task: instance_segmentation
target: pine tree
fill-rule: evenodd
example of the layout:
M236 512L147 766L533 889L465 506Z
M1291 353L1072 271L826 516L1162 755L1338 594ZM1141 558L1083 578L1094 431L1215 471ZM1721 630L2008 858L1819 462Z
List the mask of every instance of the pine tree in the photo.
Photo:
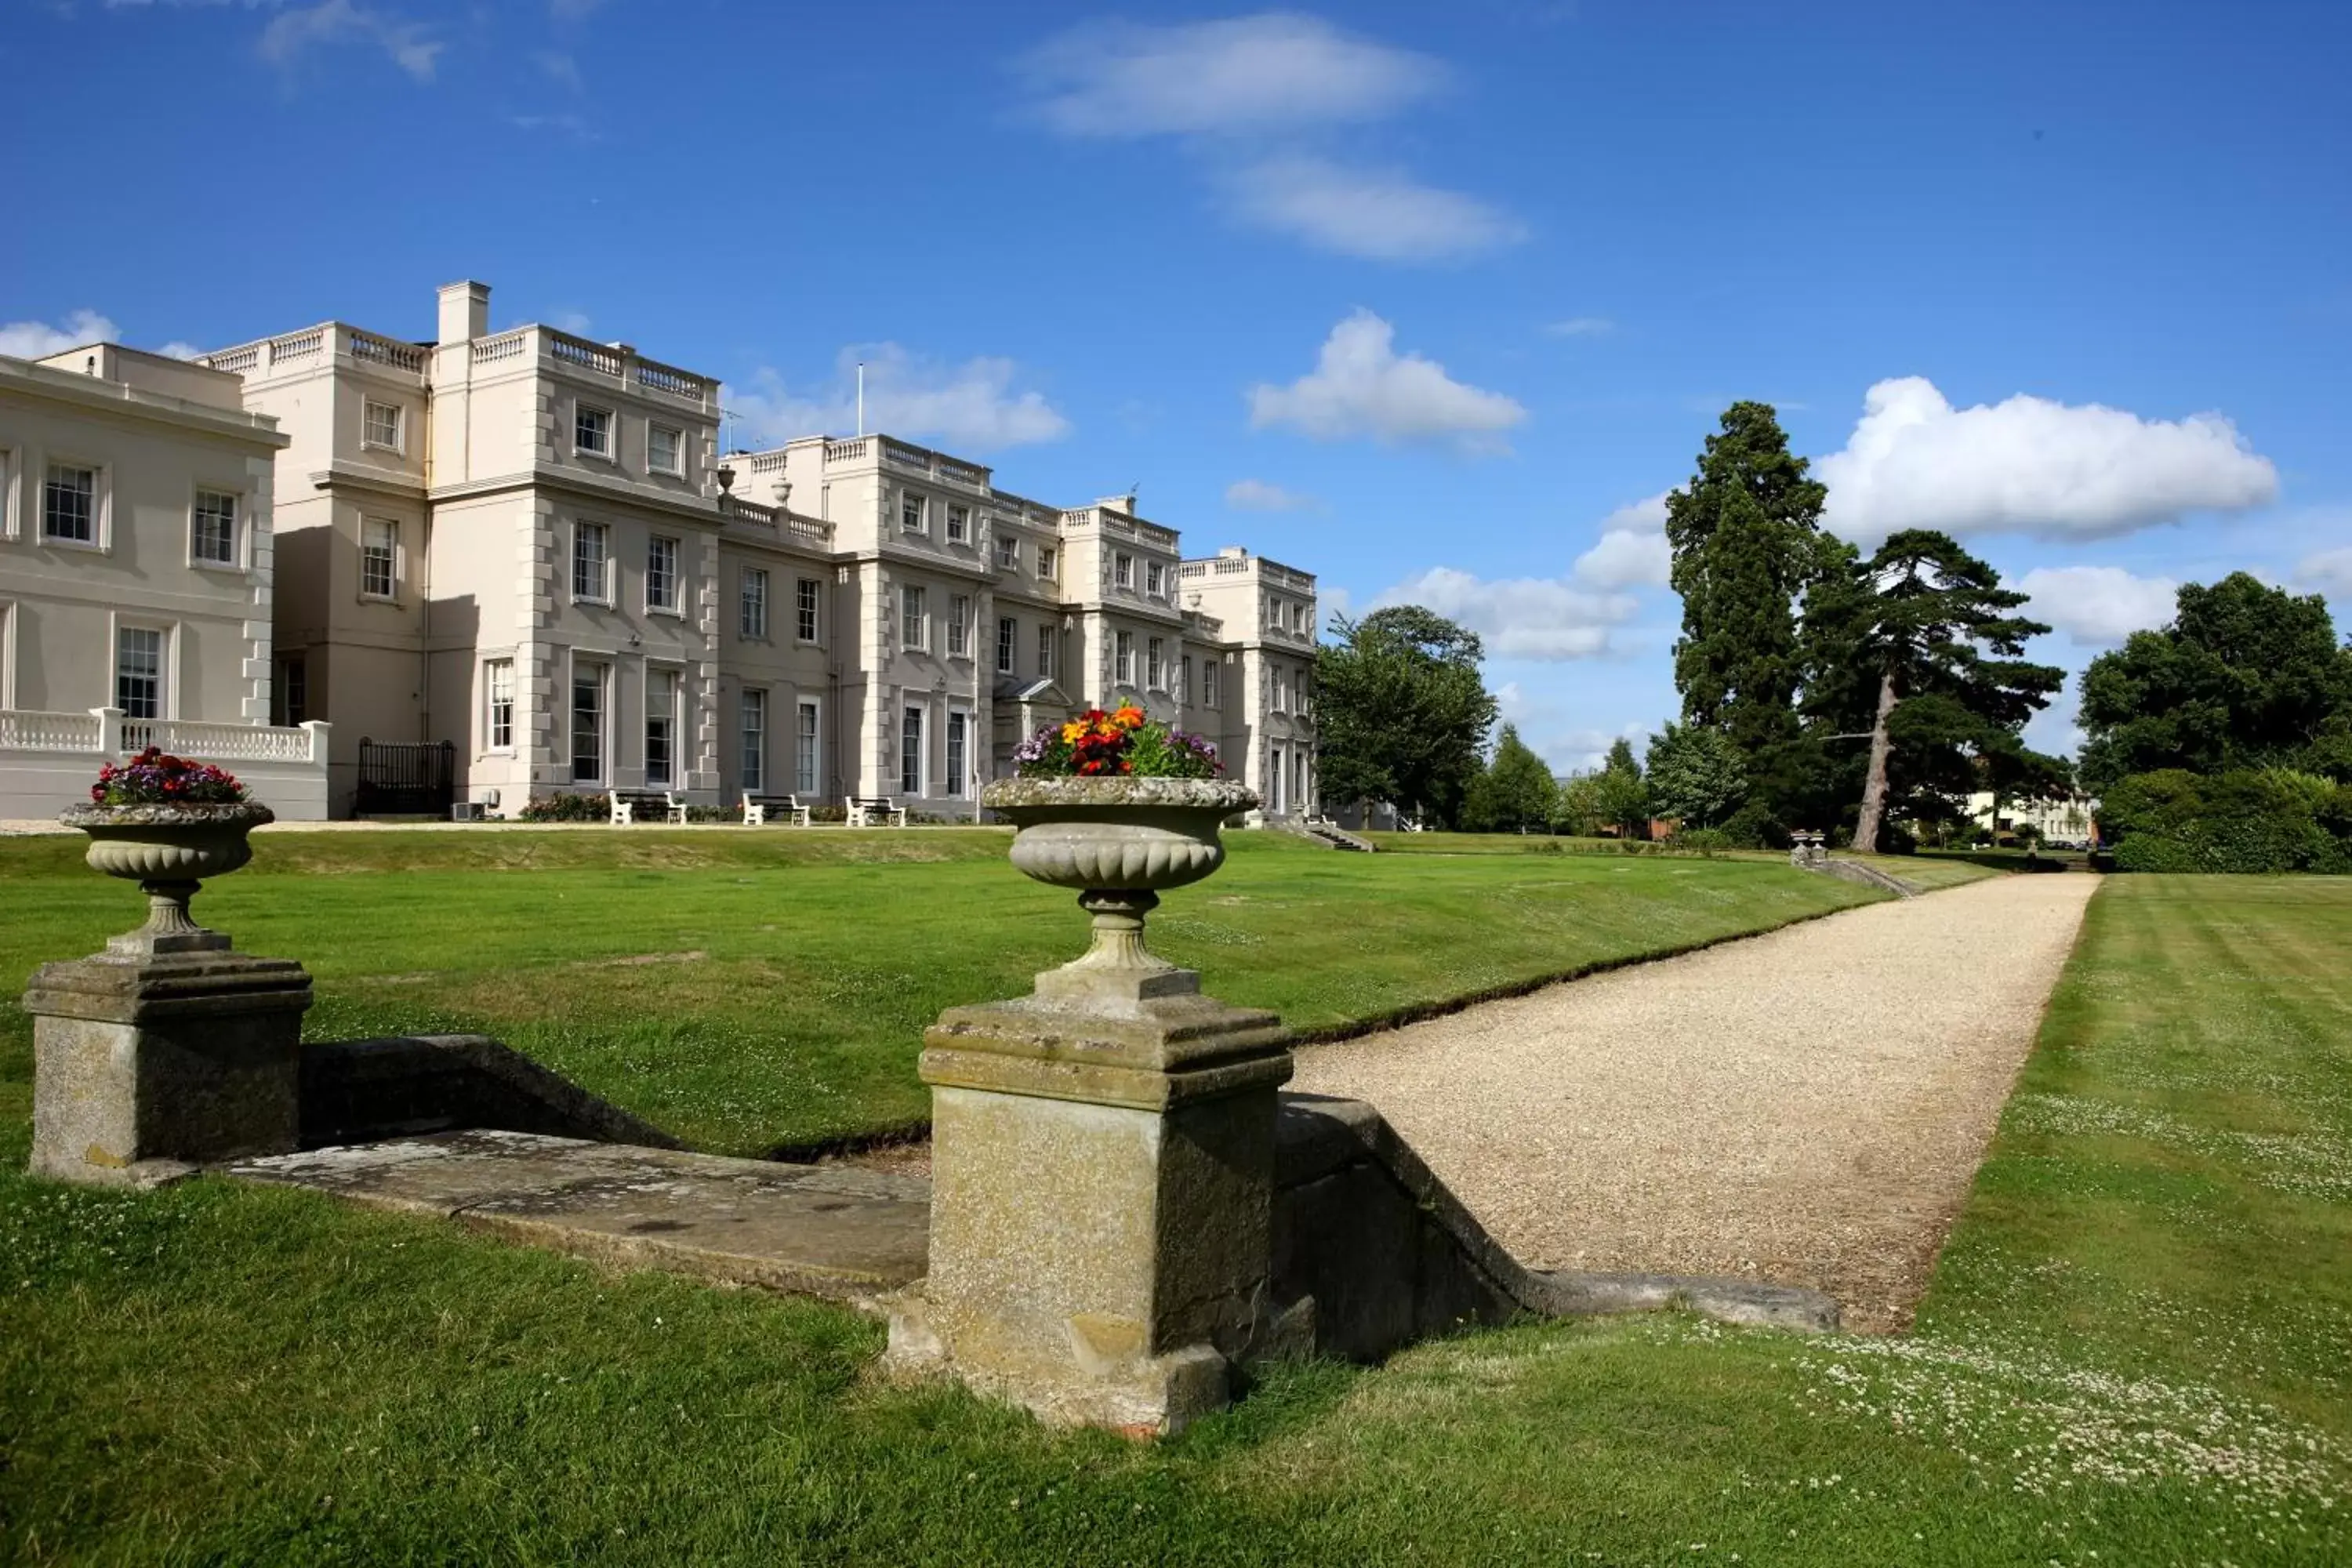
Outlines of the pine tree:
M1685 724L1720 730L1750 756L1796 737L1795 702L1801 674L1796 603L1809 586L1834 562L1837 547L1818 527L1827 489L1808 477L1807 460L1793 455L1770 405L1741 401L1724 413L1719 432L1709 436L1690 485L1668 496L1666 534L1673 552L1672 584L1684 600L1683 636L1675 647L1675 670Z

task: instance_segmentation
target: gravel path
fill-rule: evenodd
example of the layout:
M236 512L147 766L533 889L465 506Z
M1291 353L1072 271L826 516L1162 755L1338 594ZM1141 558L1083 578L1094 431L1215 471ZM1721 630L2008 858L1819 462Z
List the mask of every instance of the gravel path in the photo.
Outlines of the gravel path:
M2098 879L2073 874L1998 877L1907 901L1876 904L1696 953L1591 977L1397 1030L1300 1051L1293 1088L1371 1100L1506 1246L1531 1267L1743 1276L1826 1289L1843 1304L1849 1328L1883 1331L1904 1327L1975 1171Z

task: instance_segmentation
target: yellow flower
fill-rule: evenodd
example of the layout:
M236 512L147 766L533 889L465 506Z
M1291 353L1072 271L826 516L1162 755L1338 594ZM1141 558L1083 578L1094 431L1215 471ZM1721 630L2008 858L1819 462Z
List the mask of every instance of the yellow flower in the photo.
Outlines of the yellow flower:
M1062 726L1062 739L1066 743L1076 743L1086 734L1087 726L1083 721L1072 721Z

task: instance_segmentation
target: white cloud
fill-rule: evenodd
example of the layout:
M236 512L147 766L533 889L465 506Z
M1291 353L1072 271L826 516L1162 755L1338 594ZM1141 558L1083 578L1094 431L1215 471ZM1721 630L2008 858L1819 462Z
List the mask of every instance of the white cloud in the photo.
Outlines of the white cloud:
M1611 629L1631 619L1639 606L1630 595L1595 593L1564 581L1531 578L1485 580L1451 567L1435 567L1383 592L1374 606L1415 603L1479 633L1487 658L1551 661L1591 658L1609 652Z
M1118 23L1084 25L1048 41L1020 63L1047 123L1068 134L1104 137L1257 132L1377 120L1443 88L1450 74L1436 59L1349 35L1316 17L1271 12L1259 16L1164 26Z
M1383 442L1444 439L1470 451L1507 451L1499 434L1524 422L1527 411L1512 398L1453 380L1437 363L1417 354L1398 355L1393 349L1393 327L1376 314L1360 310L1336 325L1322 346L1315 371L1283 388L1260 383L1248 391L1253 428L1286 426L1325 441L1369 435Z
M0 354L25 359L38 359L92 342L120 341L120 330L110 319L90 309L71 311L60 326L30 320L0 324Z
M1265 511L1322 510L1325 504L1315 496L1289 489L1277 484L1246 477L1229 485L1223 499L1228 508L1238 510Z
M292 69L309 51L319 47L357 43L379 47L407 75L419 81L433 80L438 57L446 45L432 37L429 29L351 0L322 0L322 4L284 11L272 18L262 32L257 47L263 58L283 68Z
M1901 529L1925 527L1958 534L2017 531L2053 537L2093 538L2124 533L2202 510L2237 510L2269 502L2277 493L2277 473L2270 461L2252 451L2229 419L2214 413L2176 422L2143 420L2133 414L2095 405L2070 405L2020 394L2000 404L1955 410L1933 384L1920 376L1882 380L1866 394L1864 412L1843 450L1820 459L1816 475L1830 487L1823 523L1850 540L1874 541Z
M1609 317L1580 316L1549 323L1543 330L1549 335L1565 337L1581 337L1604 335L1613 331L1615 324Z
M856 366L861 356L866 363L866 429L936 441L953 452L975 454L1014 446L1054 441L1069 433L1071 423L1036 390L1013 390L1018 366L1010 359L981 356L955 365L912 353L896 343L884 343L841 350L831 385L812 395L794 394L773 370L762 369L747 390L731 394L726 401L751 437L764 444L817 433L847 434L856 428Z
M1435 261L1470 256L1526 238L1526 226L1507 213L1471 195L1423 184L1402 171L1349 168L1318 157L1290 154L1245 166L1228 178L1234 209L1249 221L1340 254L1389 261Z
M1618 508L1602 520L1601 535L1595 545L1578 557L1574 568L1580 580L1597 587L1664 586L1670 578L1671 551L1664 535L1666 493L1660 494Z
M167 357L186 361L195 360L206 352L201 346L180 340L173 340L163 344L153 352Z
M2032 569L2016 583L2016 588L2031 596L2022 612L2032 619L2048 623L2080 647L2101 647L2120 645L2132 632L2161 626L2174 618L2179 584L2168 578L2142 578L2122 568L2110 566L2072 566Z
M568 52L549 50L534 52L532 59L550 79L578 93L584 90L584 82L575 58Z
M2320 551L2305 556L2298 564L2295 574L2297 584L2333 598L2352 598L2352 545Z
M577 310L562 310L554 313L550 319L550 323L564 331L578 335L585 335L593 325L592 317Z

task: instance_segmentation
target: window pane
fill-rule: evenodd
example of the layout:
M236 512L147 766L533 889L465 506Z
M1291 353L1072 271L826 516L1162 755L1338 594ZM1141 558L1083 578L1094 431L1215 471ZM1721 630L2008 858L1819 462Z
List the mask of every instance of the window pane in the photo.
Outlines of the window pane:
M194 507L191 548L193 560L214 565L235 565L236 556L236 497L223 492L199 491Z
M765 690L746 689L740 693L739 707L739 725L741 759L740 767L742 788L749 793L758 793L764 789Z
M946 741L946 771L942 791L950 797L962 795L970 715L960 711L949 713Z
M1051 678L1054 673L1054 658L1055 645L1055 628L1049 624L1041 624L1038 632L1037 673L1042 678Z
M739 624L741 637L757 638L767 636L767 605L768 574L762 570L745 569L741 577Z
M598 782L604 777L604 685L602 666L583 665L574 668L572 705L572 777L575 782Z
M161 680L163 667L163 633L160 629L122 627L119 628L115 705L126 718L150 720L162 718Z
M580 523L575 525L572 591L574 598L600 602L606 598L607 531L603 524Z
M814 642L819 639L819 584L815 580L799 579L797 583L797 635L801 641Z
M655 669L646 672L646 783L649 786L667 786L674 783L672 753L677 699L677 677L674 671Z
M675 610L677 606L677 579L678 542L674 538L656 537L650 540L646 573L646 605L649 609Z
M362 521L362 592L370 596L390 598L394 595L397 579L397 524L385 520L369 519Z
M798 704L798 731L795 788L802 795L813 795L817 791L820 759L819 704L812 701L803 701Z
M486 717L485 736L487 745L493 749L510 749L513 743L514 668L511 660L493 660L485 665Z
M901 789L904 794L920 795L922 788L922 710L910 708L903 711L901 744Z
M50 465L44 487L43 531L46 538L95 544L95 498L97 473L96 469Z

